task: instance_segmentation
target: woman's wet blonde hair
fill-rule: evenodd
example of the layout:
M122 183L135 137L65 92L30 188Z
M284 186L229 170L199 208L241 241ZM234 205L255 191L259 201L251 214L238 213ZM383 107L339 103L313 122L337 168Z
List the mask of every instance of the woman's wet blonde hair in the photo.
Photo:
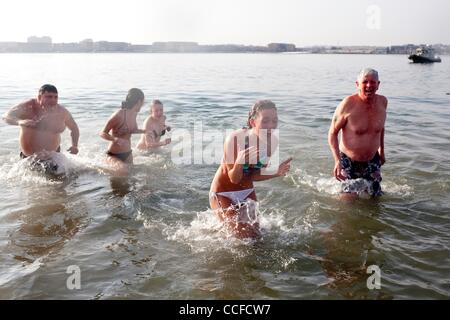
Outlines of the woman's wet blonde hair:
M248 129L252 128L250 121L250 120L254 120L257 116L262 110L273 109L277 110L275 103L274 103L270 100L258 100L252 107L248 114L247 127Z

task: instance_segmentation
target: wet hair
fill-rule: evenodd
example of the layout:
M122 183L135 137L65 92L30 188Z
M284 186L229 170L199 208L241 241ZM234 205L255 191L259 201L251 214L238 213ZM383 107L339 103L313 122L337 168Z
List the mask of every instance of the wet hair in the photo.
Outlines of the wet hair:
M39 90L39 95L41 95L46 92L53 93L59 94L58 93L57 88L53 85L49 84L45 84L41 86Z
M162 107L163 107L163 103L159 100L158 99L154 99L153 101L152 99L151 110L153 110L154 106L158 105Z
M379 79L378 71L374 70L376 69L368 68L363 68L360 72L357 79L358 81L362 79L366 76L368 75L372 75Z
M256 118L257 116L262 110L273 109L277 110L276 105L270 100L258 100L252 107L248 114L247 127L245 127L249 129L252 128L250 121L251 120Z
M160 105L162 106L163 104L160 100L156 99L153 99L155 100L152 100L152 105L157 105L155 104Z
M144 100L144 94L141 89L135 88L133 88L129 90L125 101L122 101L121 109L130 109L134 107L140 100Z

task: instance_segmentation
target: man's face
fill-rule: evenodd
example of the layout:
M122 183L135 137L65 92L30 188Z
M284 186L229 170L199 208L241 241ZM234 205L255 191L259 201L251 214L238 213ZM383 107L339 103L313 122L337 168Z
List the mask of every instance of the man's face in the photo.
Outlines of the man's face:
M57 93L49 92L45 92L43 93L38 95L38 100L41 105L45 107L52 107L57 105L58 103L58 95Z
M377 90L378 90L380 82L377 76L369 74L361 78L356 82L360 93L363 97L367 98L371 98L375 96Z
M163 106L159 104L154 104L152 107L152 115L153 117L158 119L163 116Z

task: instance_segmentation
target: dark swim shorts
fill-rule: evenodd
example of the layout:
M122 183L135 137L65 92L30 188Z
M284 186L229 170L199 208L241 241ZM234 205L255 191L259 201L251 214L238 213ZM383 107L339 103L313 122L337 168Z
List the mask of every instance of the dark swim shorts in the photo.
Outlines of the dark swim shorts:
M379 196L383 194L380 183L382 179L381 174L381 160L378 151L371 160L364 162L352 161L347 155L340 151L342 170L342 174L348 178L342 185L342 191L345 193L361 193L359 192L367 191L370 196Z
M19 155L21 159L25 159L31 157L31 160L29 164L29 168L32 170L46 174L52 176L59 176L63 174L60 169L61 169L55 161L55 160L51 158L47 159L40 159L35 156L36 155L28 156L26 155L22 152L21 151ZM56 151L56 152L60 153L61 149L59 145Z

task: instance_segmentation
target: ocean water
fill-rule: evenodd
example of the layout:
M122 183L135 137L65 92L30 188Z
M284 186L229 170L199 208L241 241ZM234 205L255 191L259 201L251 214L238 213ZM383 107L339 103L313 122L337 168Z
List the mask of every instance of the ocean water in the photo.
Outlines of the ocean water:
M43 83L53 83L59 88L60 102L69 109L80 127L79 155L73 156L65 151L57 158L69 174L63 181L51 181L27 169L25 161L19 161L18 128L0 123L0 299L403 299L450 299L450 293L450 57L444 56L441 64L411 65L405 56L274 54L1 54L0 59L0 113L35 95ZM279 106L280 158L293 157L291 171L286 177L256 183L263 237L260 241L238 240L226 233L208 206L208 190L218 165L193 152L190 163L174 162L174 151L181 142L175 138L177 132L191 137L199 144L202 137L194 134L194 127L222 132L244 126L249 108L257 99L271 99ZM385 144L387 163L382 167L384 196L379 199L360 199L352 204L338 200L339 183L331 176L333 161L327 143L327 133L332 114L340 100L355 91L355 79L361 67L375 67L380 73L380 93L389 99ZM139 87L145 92L147 101L157 98L164 101L167 123L173 127L173 144L153 154L142 154L134 150L135 166L129 178L113 178L105 170L104 160L107 143L98 136L107 119L118 108L130 87ZM370 265L379 266L381 288L370 290L367 286ZM67 288L71 265L80 269L80 290ZM70 136L67 130L63 134L62 151L70 147ZM137 118L141 125L150 109L147 103ZM202 141L205 151L212 141ZM140 137L133 136L134 147Z

